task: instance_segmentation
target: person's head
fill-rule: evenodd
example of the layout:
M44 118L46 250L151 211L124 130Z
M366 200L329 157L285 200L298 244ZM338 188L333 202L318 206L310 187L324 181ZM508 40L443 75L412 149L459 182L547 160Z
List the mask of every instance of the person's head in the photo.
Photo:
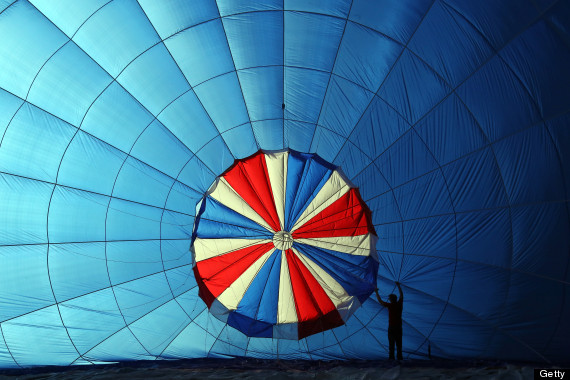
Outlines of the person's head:
M394 294L390 294L388 297L390 302L392 303L396 303L397 301L397 296Z

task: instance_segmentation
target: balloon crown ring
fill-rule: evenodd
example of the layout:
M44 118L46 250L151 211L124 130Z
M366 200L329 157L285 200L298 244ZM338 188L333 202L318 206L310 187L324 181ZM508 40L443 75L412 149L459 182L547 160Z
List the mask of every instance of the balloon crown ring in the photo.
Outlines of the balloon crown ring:
M216 179L198 205L191 249L194 256L194 272L199 289L199 294L212 315L250 337L266 337L288 339L298 339L343 325L375 289L378 264L376 253L376 234L372 224L369 209L360 196L358 190L338 168L314 154L306 154L288 150L276 152L259 152L248 158L239 160Z

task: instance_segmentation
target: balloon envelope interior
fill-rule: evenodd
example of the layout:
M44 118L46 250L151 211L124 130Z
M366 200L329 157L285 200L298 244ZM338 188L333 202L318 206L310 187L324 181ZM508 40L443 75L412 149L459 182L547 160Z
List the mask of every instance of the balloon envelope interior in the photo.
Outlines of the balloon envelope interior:
M387 336L388 313L370 292L377 287L384 300L401 281L405 298L403 313L403 349L405 358L490 359L566 363L570 349L570 210L570 2L561 0L382 0L267 0L251 2L228 0L0 1L0 368L144 360L214 357L246 357L284 359L382 359L388 357ZM329 180L347 191L342 201L327 190ZM219 263L246 247L257 247L228 265ZM342 220L335 219L334 202L345 202ZM244 263L229 276L216 276L216 269L233 268ZM215 195L224 189L229 194L240 193L234 201ZM313 202L325 193L322 210ZM211 240L222 237L224 242L212 248ZM241 247L244 239L257 243Z

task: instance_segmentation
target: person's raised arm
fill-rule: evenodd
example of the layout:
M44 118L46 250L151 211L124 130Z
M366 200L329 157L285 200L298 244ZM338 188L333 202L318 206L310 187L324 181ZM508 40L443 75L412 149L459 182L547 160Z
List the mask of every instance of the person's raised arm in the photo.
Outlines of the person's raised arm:
M397 285L399 292L399 301L403 301L403 292L401 287L400 282L395 282L396 286Z
M389 304L383 301L382 300L378 292L378 290L376 287L375 291L378 301L382 306L386 307Z

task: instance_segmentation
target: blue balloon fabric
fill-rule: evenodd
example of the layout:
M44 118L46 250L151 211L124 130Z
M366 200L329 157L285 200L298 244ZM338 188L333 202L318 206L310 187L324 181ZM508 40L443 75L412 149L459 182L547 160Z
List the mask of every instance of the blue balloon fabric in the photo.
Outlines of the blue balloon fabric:
M492 359L558 363L569 362L570 342L570 49L570 2L566 0L326 0L193 0L87 0L0 0L0 368L186 358L387 359L387 312L373 296L366 298L343 325L298 339L250 336L213 316L200 296L190 249L198 205L212 183L238 160L263 152L290 150L315 155L341 169L368 207L378 239L375 248L379 263L376 284L383 297L395 291L394 281L401 281L405 298L403 315L404 357L413 358Z

